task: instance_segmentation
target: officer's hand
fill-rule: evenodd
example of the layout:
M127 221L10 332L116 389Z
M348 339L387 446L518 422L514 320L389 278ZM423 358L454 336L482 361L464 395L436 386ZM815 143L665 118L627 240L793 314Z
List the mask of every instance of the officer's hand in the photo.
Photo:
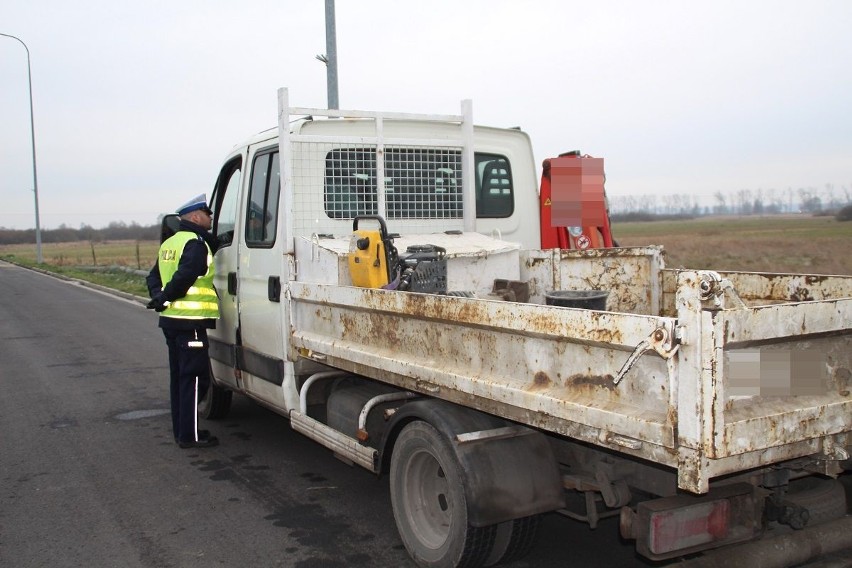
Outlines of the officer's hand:
M163 294L158 294L150 300L146 306L147 309L153 309L157 312L162 312L167 308L165 300L162 295Z

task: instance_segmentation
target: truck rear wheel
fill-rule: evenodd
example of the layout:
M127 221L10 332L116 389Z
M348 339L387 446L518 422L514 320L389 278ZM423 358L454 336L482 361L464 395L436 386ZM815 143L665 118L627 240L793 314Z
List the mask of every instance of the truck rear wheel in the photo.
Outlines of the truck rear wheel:
M541 515L534 515L505 522L496 525L494 544L490 553L485 561L484 566L491 566L502 563L508 563L526 556L532 549L537 539L538 531L541 521Z
M840 518L847 514L846 494L843 485L837 480L813 477L792 481L786 499L808 510L808 527Z
M212 420L225 418L230 410L232 399L233 391L216 385L214 381L211 379L209 387L203 399L198 403L198 412L201 417L205 419Z
M461 468L448 441L433 427L424 421L415 421L404 427L397 440L391 457L390 478L391 499L397 527L406 549L418 565L432 568L481 566L491 552L494 541L495 527L473 527L468 524L467 502L461 477Z

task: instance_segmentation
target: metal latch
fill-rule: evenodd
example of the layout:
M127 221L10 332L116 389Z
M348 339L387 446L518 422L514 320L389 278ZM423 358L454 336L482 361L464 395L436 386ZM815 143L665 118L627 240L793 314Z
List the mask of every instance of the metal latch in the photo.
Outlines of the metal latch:
M722 307L723 301L723 296L732 300L740 308L748 307L738 294L731 281L712 271L703 271L701 274L701 281L699 285L699 297L703 301L713 300L714 305L718 308Z
M656 351L659 355L665 359L671 359L679 348L679 344L671 332L665 327L658 327L650 336L639 343L624 364L613 381L613 385L617 385L643 354L650 351Z

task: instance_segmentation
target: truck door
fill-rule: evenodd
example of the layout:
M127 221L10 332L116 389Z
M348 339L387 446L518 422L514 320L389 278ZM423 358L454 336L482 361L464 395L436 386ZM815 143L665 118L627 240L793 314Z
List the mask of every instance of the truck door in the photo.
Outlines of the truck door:
M278 145L250 147L249 152L250 161L249 178L245 197L242 201L240 242L237 273L239 321L239 364L242 371L243 387L247 393L285 411L283 385L285 365L284 324L286 302L282 292L288 282L290 273L290 257L284 254L284 244L279 219L279 202L280 186Z
M210 331L210 358L214 377L218 380L234 387L238 387L236 380L236 340L238 321L236 286L238 248L234 238L236 227L244 156L239 155L228 160L220 172L211 200L214 216L213 232L217 239L218 247L214 257L215 272L214 283L219 297L220 317L215 329Z

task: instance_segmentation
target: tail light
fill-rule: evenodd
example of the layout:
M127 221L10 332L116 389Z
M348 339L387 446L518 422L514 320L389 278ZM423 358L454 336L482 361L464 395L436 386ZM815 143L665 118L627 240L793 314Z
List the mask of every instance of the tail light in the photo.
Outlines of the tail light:
M728 500L718 500L666 511L650 513L650 531L648 537L649 550L656 555L666 554L675 551L702 545L727 538L729 533L730 509Z
M637 539L637 552L651 559L658 560L696 552L753 538L760 532L762 513L759 500L755 499L753 487L747 484L737 484L723 487L704 496L687 495L663 498L640 503L635 512L628 508L622 509L621 524L623 537Z

